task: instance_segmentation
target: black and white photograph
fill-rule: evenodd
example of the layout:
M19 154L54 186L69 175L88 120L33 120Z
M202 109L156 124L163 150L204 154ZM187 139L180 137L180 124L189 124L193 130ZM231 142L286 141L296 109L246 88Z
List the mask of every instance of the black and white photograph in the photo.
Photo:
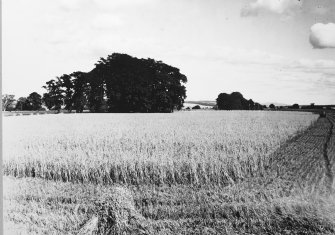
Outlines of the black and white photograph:
M246 235L316 235L330 235L335 233L335 0L21 0L1 0L1 13L2 173L2 234L17 235L138 235Z

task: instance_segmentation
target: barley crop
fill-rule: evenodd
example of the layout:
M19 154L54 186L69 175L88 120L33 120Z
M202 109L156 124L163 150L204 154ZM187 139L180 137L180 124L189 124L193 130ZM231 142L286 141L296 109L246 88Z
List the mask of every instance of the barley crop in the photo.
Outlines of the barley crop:
M205 111L198 112L178 112L170 114L87 114L53 115L13 117L4 117L3 124L4 147L3 156L4 174L19 177L37 177L50 180L58 180L68 182L75 182L105 184L117 183L131 185L153 184L158 185L192 184L192 185L209 184L220 186L230 185L252 176L262 176L270 164L268 156L286 141L309 127L319 116L304 112L222 111L213 112Z

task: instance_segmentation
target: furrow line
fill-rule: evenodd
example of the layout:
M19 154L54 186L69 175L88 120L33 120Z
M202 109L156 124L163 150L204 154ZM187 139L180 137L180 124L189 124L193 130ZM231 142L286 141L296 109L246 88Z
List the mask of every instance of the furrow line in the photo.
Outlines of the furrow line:
M330 123L331 124L323 150L323 157L324 155L326 174L325 172L326 180L326 186L330 194L332 194L333 188L334 177L334 173L332 171L332 165L330 159L330 158L328 155L328 148L331 138L333 134L333 130L334 126L333 122L328 116L327 119Z

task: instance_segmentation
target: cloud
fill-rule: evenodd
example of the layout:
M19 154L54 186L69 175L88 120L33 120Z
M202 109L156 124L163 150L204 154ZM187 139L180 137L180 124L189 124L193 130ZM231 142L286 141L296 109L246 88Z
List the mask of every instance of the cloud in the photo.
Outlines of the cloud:
M335 48L335 24L333 23L324 24L320 23L316 23L311 27L311 31L310 35L309 40L313 47L313 48L318 49L331 48Z
M255 2L253 2L245 6L241 11L241 16L245 17L252 16L257 16L259 13L264 12L268 12L277 14L282 15L290 15L292 14L294 9L295 9L300 5L303 3L299 0L258 0Z

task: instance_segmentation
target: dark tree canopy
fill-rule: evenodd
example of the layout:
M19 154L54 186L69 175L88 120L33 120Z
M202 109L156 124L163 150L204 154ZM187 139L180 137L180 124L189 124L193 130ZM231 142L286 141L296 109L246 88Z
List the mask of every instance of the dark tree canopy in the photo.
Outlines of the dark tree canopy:
M262 110L263 106L258 103L256 103L251 99L248 100L244 98L242 94L238 92L233 92L230 94L224 93L220 93L217 99L216 98L217 108L220 110Z
M47 82L45 86L43 86L47 91L47 93L44 93L43 96L43 101L48 108L49 109L60 110L62 105L63 105L64 101L63 102L64 97L62 89L61 79L57 77L56 80L53 80L53 79Z
M41 95L36 92L32 92L28 97L21 97L17 100L15 108L17 110L32 111L36 111L41 109L42 107L42 99Z
M72 105L73 109L80 113L83 112L84 109L88 102L89 85L87 79L86 73L80 72L75 72L69 75L72 77L73 87Z
M27 98L26 100L27 106L30 108L27 110L37 110L41 109L42 105L42 99L41 95L36 92L31 93Z
M17 110L22 110L20 111L24 110L28 110L27 103L27 98L25 97L20 97L17 101L15 108Z
M299 104L296 103L292 105L291 108L295 109L299 109L300 108Z
M166 64L160 61L156 61L152 59L140 59L124 54L115 53L105 58L101 58L95 66L93 70L87 73L79 72L75 72L69 75L64 74L56 80L52 80L46 83L44 87L48 91L44 96L44 102L48 100L51 106L59 107L63 104L70 112L73 108L78 112L82 112L85 107L89 108L91 112L171 112L175 109L181 109L186 95L186 90L183 84L187 82L186 76L180 73L179 69Z
M275 109L275 105L274 104L270 104L269 107L271 109Z

